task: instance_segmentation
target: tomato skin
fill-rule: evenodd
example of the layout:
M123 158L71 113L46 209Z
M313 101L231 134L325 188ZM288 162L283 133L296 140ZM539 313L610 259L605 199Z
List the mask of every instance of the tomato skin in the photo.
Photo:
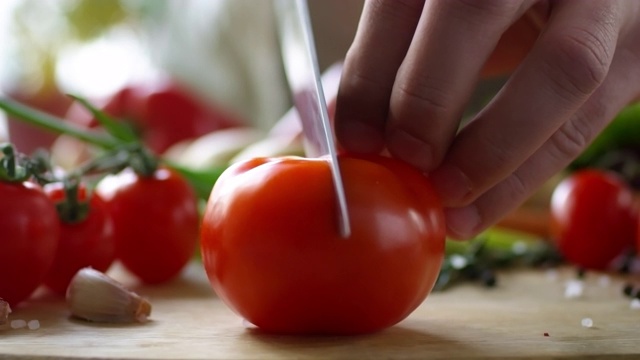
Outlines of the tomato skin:
M377 331L393 325L402 320L421 304L433 287L443 259L445 235L444 217L441 204L426 178L408 166L391 160L372 161L342 156L340 162L347 198L353 235L346 239L340 237L337 226L337 210L329 166L325 159L288 158L254 159L231 166L215 184L203 218L201 240L203 263L214 290L233 310L264 331L279 333L306 334L359 334Z
M53 264L44 281L44 285L57 294L64 295L71 280L77 271L85 267L91 267L105 273L115 260L115 239L113 235L113 225L104 201L99 195L94 192L89 195L89 210L87 217L78 222L67 222L60 219L60 237ZM55 205L65 200L65 192L62 182L45 185L44 191ZM79 201L87 201L87 190L82 186L79 190Z
M116 256L129 271L148 284L157 284L165 282L177 276L184 267L191 259L196 249L199 233L199 218L196 195L187 181L175 171L165 168L158 168L152 176L140 176L130 169L126 169L119 174L107 176L98 183L96 191L105 200L109 212L113 220L116 249Z
M612 261L626 250L632 249L637 228L636 210L632 191L623 180L613 173L588 168L574 173L559 183L551 197L551 233L561 254L571 263L589 269L605 270L610 266Z
M56 209L39 186L28 182L16 183L0 182L0 275L0 297L6 300L13 307L26 300L41 283L53 263L55 251L58 243L59 227Z

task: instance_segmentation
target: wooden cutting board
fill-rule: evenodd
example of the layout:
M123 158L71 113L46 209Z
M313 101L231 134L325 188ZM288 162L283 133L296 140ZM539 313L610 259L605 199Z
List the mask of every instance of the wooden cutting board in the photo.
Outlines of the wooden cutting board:
M446 359L464 358L477 359L517 358L526 359L551 358L640 358L640 310L630 309L630 301L620 292L627 279L602 277L598 274L587 274L585 292L582 298L568 299L564 296L565 282L576 274L568 268L555 273L539 270L515 271L500 274L498 287L490 290L474 284L461 285L433 295L408 318L396 326L376 334L352 337L301 337L269 335L250 329L213 294L199 263L193 263L181 278L170 284L158 287L139 287L119 269L113 275L150 299L153 305L150 323L138 325L94 325L70 319L63 301L46 296L38 297L26 305L14 310L10 319L39 320L40 328L36 330L3 328L0 332L0 359L102 358L153 359L387 359L393 358ZM585 317L593 320L593 326L589 328L580 324Z

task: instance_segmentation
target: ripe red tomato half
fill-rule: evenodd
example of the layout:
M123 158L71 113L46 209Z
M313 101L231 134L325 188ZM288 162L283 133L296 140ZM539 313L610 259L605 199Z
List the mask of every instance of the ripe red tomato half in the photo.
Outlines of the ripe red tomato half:
M127 168L119 174L107 176L98 183L96 191L106 201L109 212L113 220L116 246L116 256L128 270L146 283L153 284L163 283L177 276L184 267L191 259L196 249L199 233L199 216L196 196L190 185L181 175L167 168L159 168L150 176L142 176Z
M13 307L26 300L41 283L53 263L59 235L59 227L56 209L52 203L39 186L28 182L0 182L0 275L0 297L6 300Z
M625 251L633 248L637 225L633 194L628 185L613 173L592 169L575 172L567 177L557 186L552 195L551 204L551 232L561 254L571 263L586 268L603 270L608 268L613 260Z
M233 310L253 324L267 332L298 334L356 334L373 332L394 325L409 315L430 293L440 269L444 251L445 227L442 206L427 178L409 166L391 159L340 157L340 163L348 204L352 234L348 239L339 236L336 204L329 164L326 159L284 158L259 158L238 163L227 169L215 184L204 215L201 236L203 262L212 286L217 293Z
M71 280L77 271L85 267L90 267L103 272L107 271L115 259L115 240L113 234L113 227L111 219L107 211L105 203L99 195L94 192L87 196L87 189L83 186L78 189L78 201L84 202L88 201L88 211L84 217L74 221L60 218L60 236L54 262L44 281L46 286L57 294L64 295ZM44 191L55 204L59 204L67 200L63 183L53 183L45 186Z

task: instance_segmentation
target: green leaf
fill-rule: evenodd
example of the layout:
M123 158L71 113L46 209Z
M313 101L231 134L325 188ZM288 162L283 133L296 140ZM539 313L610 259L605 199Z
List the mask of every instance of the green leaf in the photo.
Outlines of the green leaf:
M181 174L188 180L194 189L197 195L200 199L207 200L215 183L219 177L226 169L225 167L215 167L202 170L200 169L191 169L176 163L164 161L167 165Z
M118 139L128 143L140 141L138 137L132 129L127 125L112 118L102 111L97 108L84 98L74 95L69 94L70 97L77 101L93 115L109 134Z
M42 128L54 132L61 134L65 134L94 145L108 149L114 148L122 142L110 136L106 136L90 131L83 127L64 121L64 120L7 98L0 98L0 109L4 110L9 115L16 119Z

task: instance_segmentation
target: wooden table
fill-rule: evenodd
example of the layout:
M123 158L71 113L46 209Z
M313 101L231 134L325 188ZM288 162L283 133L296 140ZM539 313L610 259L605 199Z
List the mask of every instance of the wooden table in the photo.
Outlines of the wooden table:
M115 276L149 299L154 304L150 322L139 325L93 325L70 319L63 301L45 296L36 299L11 313L11 319L39 320L41 327L36 330L3 328L0 332L0 359L100 358L155 359L386 359L396 358L441 359L471 358L476 359L517 358L526 359L549 358L640 358L640 310L631 309L629 300L620 293L625 279L613 278L603 282L600 274L587 274L585 293L581 299L564 298L565 281L575 276L573 271L561 270L552 277L545 271L514 271L500 275L498 287L490 290L474 284L461 285L433 295L406 320L388 330L371 335L352 337L301 337L266 335L248 327L213 294L199 263L193 263L182 277L169 285L158 287L139 287L130 279L116 271ZM584 318L592 319L594 327L588 328L580 325Z

